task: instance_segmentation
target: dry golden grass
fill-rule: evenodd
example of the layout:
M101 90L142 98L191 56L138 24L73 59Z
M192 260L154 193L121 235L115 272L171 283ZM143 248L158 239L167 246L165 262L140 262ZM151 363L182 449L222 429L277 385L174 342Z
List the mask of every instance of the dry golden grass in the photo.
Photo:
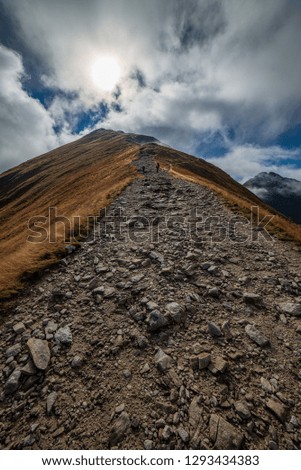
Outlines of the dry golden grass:
M108 138L94 141L89 138L84 138L24 163L0 175L0 216L1 230L0 253L1 266L0 273L0 298L6 298L19 291L24 285L24 280L28 274L33 273L56 262L58 254L64 251L64 232L62 224L57 224L58 234L57 243L44 242L39 244L27 242L27 238L31 233L28 227L28 220L35 216L47 216L49 207L57 207L57 213L70 219L74 216L80 216L84 226L88 216L98 215L100 210L109 205L112 201L137 175L137 171L131 162L136 158L138 145L127 142L123 136L114 134L112 137L108 132Z
M268 226L269 232L281 240L292 241L301 244L301 227L288 219L266 204L262 201L246 188L235 181L227 174L220 169L203 160L193 157L189 155L166 148L161 148L157 159L160 163L161 167L170 172L173 176L208 187L221 196L232 211L241 213L249 219L252 215L251 207L257 206L259 211L259 217L261 221L266 216L274 216Z

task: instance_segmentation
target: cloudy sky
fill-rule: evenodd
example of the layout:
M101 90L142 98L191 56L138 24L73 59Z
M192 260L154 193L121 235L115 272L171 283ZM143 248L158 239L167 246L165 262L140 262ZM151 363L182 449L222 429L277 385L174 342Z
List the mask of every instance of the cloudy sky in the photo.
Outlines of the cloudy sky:
M301 0L24 0L0 0L0 171L72 140L99 127L149 134L174 147L205 158L224 169L240 182L262 171L272 171L301 180Z

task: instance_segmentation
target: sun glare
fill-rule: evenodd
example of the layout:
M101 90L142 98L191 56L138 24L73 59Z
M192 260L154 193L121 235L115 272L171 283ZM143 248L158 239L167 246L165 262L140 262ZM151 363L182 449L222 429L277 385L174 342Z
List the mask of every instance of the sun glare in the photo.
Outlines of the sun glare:
M120 66L117 60L113 57L108 56L104 56L98 58L94 63L91 68L92 80L95 86L105 91L112 91L115 87L120 79L121 71Z

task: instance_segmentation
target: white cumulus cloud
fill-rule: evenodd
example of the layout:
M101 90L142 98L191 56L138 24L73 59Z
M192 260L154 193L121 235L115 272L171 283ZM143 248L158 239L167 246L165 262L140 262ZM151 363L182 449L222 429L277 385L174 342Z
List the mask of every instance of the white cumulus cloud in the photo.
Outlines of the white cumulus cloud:
M58 145L58 140L52 128L53 122L51 118L39 101L32 99L22 88L20 79L24 72L22 62L20 56L14 52L0 45L0 99L1 103L0 110L0 145L1 151L0 170L4 170L40 153L44 152Z
M301 169L294 164L285 164L290 160L296 160L301 158L301 154L300 150L285 150L278 146L264 147L249 145L242 145L231 148L225 156L206 159L211 163L218 166L234 177L242 183L251 178L255 175L262 172L274 172L280 174L281 176L293 178L301 181Z

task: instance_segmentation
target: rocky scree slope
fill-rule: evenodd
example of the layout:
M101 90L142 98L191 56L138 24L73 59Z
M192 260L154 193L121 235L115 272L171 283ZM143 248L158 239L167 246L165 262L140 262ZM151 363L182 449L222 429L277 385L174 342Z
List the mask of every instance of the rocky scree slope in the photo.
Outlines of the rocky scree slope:
M137 179L112 203L95 236L83 243L78 251L63 259L58 268L48 271L23 294L14 310L1 326L0 359L1 363L0 430L1 449L299 449L301 444L301 409L300 405L301 371L301 294L300 251L291 244L266 239L256 231L257 240L250 241L251 226L241 224L236 232L230 227L228 238L218 237L233 215L216 195L207 188L177 179L162 171L157 174L153 158L143 149L136 164L140 173L145 166L145 178ZM189 216L192 221L195 207L203 218L218 216L218 220L209 218L206 225L200 224L198 237L187 236ZM120 220L121 234L116 229ZM149 223L152 227L150 235L147 229Z

